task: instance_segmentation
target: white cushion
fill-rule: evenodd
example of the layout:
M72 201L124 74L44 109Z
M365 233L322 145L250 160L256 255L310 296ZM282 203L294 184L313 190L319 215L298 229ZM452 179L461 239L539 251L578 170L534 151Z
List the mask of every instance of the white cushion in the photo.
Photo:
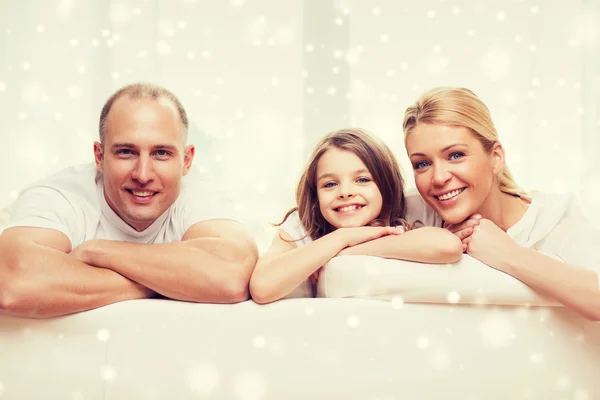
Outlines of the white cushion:
M429 264L369 256L346 255L333 258L322 271L317 288L317 297L374 299L412 303L443 303L466 304L515 305L560 306L557 302L541 295L520 281L507 274L490 267L465 253L460 261L454 264Z

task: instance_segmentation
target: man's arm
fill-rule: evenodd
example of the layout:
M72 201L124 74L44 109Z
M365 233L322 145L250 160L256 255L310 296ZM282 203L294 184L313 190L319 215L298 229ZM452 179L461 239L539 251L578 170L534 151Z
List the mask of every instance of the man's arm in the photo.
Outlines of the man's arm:
M186 301L220 303L233 303L247 300L249 296L248 285L252 272L258 258L258 251L254 240L241 224L231 220L206 220L192 225L185 233L181 242L158 244L141 244L102 240L91 240L74 250L74 254L86 263L115 271L169 298Z
M53 229L22 227L15 227L5 230L0 236L0 314L24 317L44 318L68 314L92 309L109 304L130 299L148 298L155 294L151 290L140 285L111 270L96 268L86 264L68 254L71 250L71 243L63 233Z

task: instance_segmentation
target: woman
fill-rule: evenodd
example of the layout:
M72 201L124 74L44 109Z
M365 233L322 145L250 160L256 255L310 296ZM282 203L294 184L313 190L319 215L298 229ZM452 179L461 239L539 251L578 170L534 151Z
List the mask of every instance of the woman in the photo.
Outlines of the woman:
M403 127L406 148L413 168L416 186L422 198L434 212L421 206L422 214L415 216L428 225L444 226L461 239L464 251L488 265L515 277L539 292L554 299L590 319L600 321L600 254L600 233L583 215L573 196L552 196L539 192L529 194L518 187L505 164L505 154L487 107L472 91L462 88L436 88L426 93L405 112ZM407 200L409 209L414 212L419 208L414 197Z

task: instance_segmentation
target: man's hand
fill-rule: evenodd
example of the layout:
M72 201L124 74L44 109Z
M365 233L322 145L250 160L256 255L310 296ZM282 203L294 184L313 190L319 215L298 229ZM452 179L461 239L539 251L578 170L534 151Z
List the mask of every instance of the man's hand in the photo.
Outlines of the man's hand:
M89 255L90 250L93 245L93 239L88 241L84 242L80 245L72 250L69 254L79 260L89 265L93 266L90 261L91 257Z

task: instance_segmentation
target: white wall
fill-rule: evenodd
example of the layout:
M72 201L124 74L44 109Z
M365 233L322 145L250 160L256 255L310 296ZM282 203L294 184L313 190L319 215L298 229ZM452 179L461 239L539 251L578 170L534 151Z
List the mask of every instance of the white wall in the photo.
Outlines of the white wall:
M461 85L473 89L488 104L507 150L509 164L520 184L529 189L576 192L593 220L600 224L600 161L600 72L598 60L598 0L554 1L473 1L321 0L178 0L144 0L89 2L69 0L0 0L0 122L4 156L0 158L0 207L10 203L24 185L71 164L91 161L100 108L108 96L121 85L146 79L170 88L183 101L191 120L190 140L197 145L197 164L220 178L238 196L240 213L264 249L271 239L265 223L279 220L293 203L296 181L313 142L328 131L349 125L364 127L387 141L401 160L407 182L412 185L411 171L402 147L401 124L404 109L424 91L437 85Z

